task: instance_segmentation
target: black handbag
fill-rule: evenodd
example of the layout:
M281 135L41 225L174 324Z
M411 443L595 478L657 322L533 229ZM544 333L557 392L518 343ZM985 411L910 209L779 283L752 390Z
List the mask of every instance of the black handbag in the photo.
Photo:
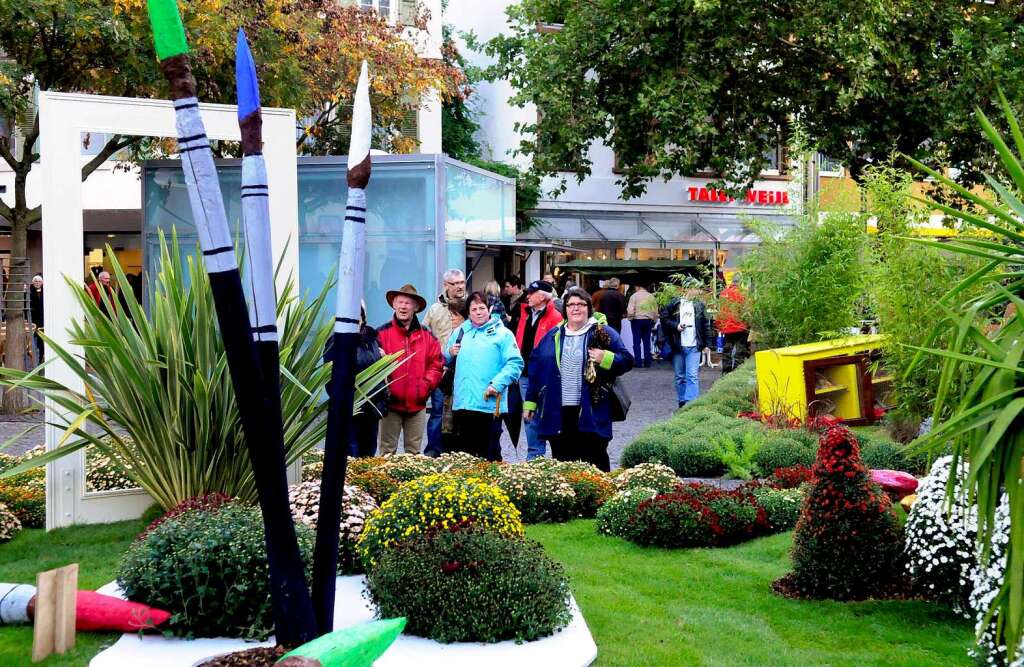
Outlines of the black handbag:
M611 390L609 393L609 410L612 422L620 422L625 421L631 404L631 399L621 377L616 377L611 386Z

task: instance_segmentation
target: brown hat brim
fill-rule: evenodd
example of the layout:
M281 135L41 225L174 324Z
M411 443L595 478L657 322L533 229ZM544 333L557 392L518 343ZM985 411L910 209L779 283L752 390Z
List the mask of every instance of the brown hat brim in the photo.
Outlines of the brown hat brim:
M419 313L426 309L427 305L426 301L422 296L399 290L391 290L386 293L386 300L389 306L393 308L393 301L396 296L406 296L416 301L417 305L416 313Z

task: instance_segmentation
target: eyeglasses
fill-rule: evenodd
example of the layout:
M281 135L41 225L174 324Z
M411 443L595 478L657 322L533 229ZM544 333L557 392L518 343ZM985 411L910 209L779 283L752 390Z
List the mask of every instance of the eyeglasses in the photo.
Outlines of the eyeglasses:
M575 302L571 303L567 303L566 306L567 309L574 308L586 308L587 304L584 302Z
M465 285L467 281L446 281L445 285L454 286Z

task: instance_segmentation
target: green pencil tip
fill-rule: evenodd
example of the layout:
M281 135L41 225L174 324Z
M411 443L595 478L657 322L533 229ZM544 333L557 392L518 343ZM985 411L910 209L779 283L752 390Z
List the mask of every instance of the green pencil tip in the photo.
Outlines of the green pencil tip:
M157 56L160 61L188 52L188 45L184 29L176 0L147 0L148 11L153 33Z

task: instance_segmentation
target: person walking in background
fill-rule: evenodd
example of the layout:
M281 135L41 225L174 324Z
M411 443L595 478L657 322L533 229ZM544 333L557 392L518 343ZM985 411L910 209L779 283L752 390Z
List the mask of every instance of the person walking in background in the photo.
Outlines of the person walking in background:
M682 284L683 293L674 299L659 312L663 335L671 351L679 407L698 398L700 391L699 378L700 353L709 346L711 341L711 330L704 303L698 299L702 293L700 281L688 277Z
M549 283L552 287L552 296L553 294L552 302L555 308L560 312L563 310L563 302L559 295L558 285L553 273L549 271L544 274L542 278L543 281Z
M525 365L520 380L520 388L524 404L524 417L526 396L529 391L529 367L531 355L536 346L546 334L562 321L562 314L555 309L551 303L553 297L552 286L544 281L533 281L526 290L527 302L520 306L516 336L516 340ZM524 421L528 446L527 460L546 455L546 445L543 439L539 437L535 424L529 421Z
M421 326L416 314L426 309L426 302L410 283L397 290L388 291L385 298L395 313L390 321L378 328L378 342L384 355L402 351L405 361L390 379L389 390L388 413L381 421L380 454L394 454L397 450L399 435L403 436L406 453L420 453L426 422L426 402L441 380L443 363L440 345L435 337Z
M37 363L43 363L44 359L44 345L39 333L44 330L44 322L43 279L42 275L37 273L33 276L29 289L29 308L30 320L35 326L35 331L33 335L33 343L35 347Z
M466 295L466 277L462 270L452 268L443 273L443 289L437 300L425 313L423 322L426 329L430 331L438 341L442 347L452 331L464 322L463 313ZM445 451L442 421L445 397L441 389L435 388L430 397L430 414L427 425L427 446L424 452L427 456L438 457Z
M724 337L724 351L722 357L722 373L733 371L749 357L748 328L742 318L741 311L745 298L740 288L740 277L738 273L733 275L731 284L720 295L718 316L716 320L716 327Z
M363 405L358 413L353 416L353 423L349 448L349 455L353 457L369 457L375 455L377 447L380 421L388 410L388 389L382 385L371 390L370 394L372 398ZM355 370L357 374L367 369L383 357L378 341L378 331L366 324L365 304L361 306L360 329L360 341L356 351L356 361ZM333 344L333 336L327 340L324 356L324 362L334 361ZM333 387L329 380L327 387L328 396L333 396Z
M652 293L643 286L639 284L627 303L627 316L631 325L633 354L636 366L649 369L652 361L651 342L653 329L658 317L658 309L656 300Z
M506 311L510 319L509 328L515 332L518 322L518 316L520 312L520 305L525 302L526 293L523 289L523 281L519 276L513 275L504 280L503 297Z
M508 412L508 393L522 372L523 361L512 333L502 324L499 316L490 313L486 295L480 292L472 292L466 302L466 321L450 335L445 348L445 360L455 367L453 409L456 436L452 448L492 461L501 461L501 449L491 436L500 414Z
M108 307L101 295L101 290L106 293L111 308L116 311L118 300L116 292L111 283L111 277L108 271L101 271L95 276L95 280L87 285L86 289L104 315L111 315L108 311Z
M633 357L626 349L616 331L597 322L590 294L579 288L571 288L563 296L567 320L545 335L531 356L528 389L524 399L524 418L533 424L539 436L550 441L553 459L569 461L576 460L588 462L607 472L611 469L607 448L612 436L611 385L615 378L629 371L633 366Z
M627 310L627 302L623 294L619 291L620 285L619 279L614 277L607 280L604 288L595 293L593 300L594 311L604 314L609 326L614 329L617 333L621 333L622 327L622 322Z

